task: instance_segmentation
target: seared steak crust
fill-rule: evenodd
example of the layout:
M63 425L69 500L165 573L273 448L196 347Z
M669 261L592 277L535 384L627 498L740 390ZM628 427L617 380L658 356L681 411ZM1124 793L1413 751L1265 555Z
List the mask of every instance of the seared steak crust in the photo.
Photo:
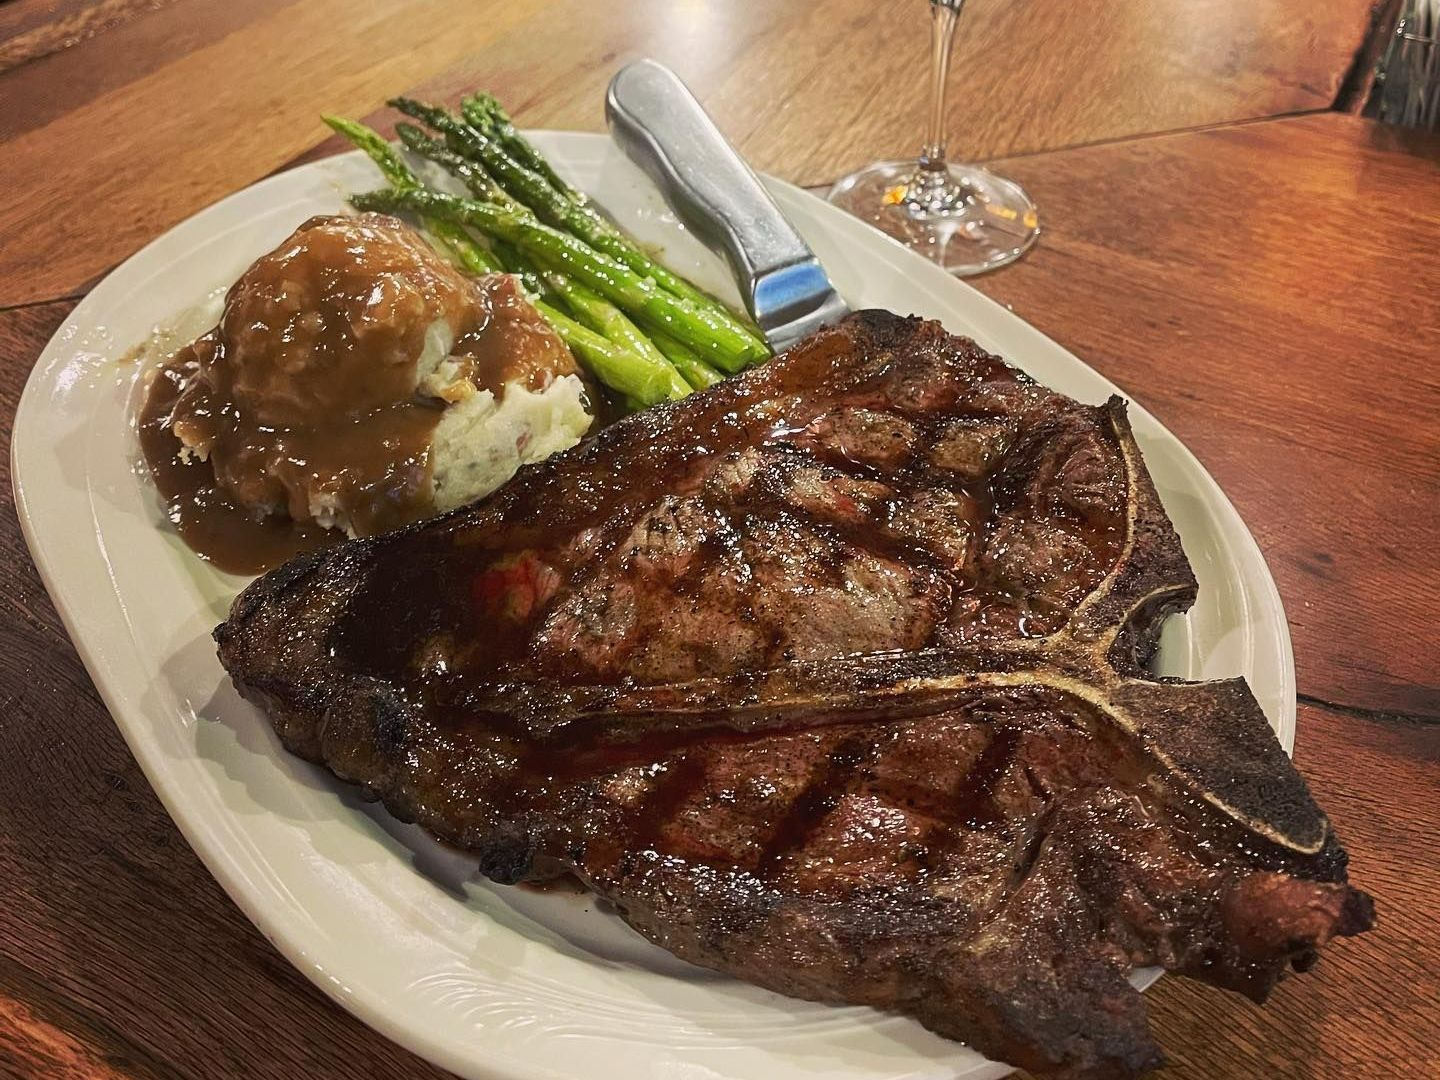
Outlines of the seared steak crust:
M635 929L683 958L794 996L895 1009L995 1057L1052 1077L1133 1077L1160 1062L1128 971L1152 963L1261 998L1288 967L1304 968L1327 939L1369 927L1370 899L1346 884L1344 854L1242 680L1195 684L1153 679L1144 672L1164 617L1193 603L1196 582L1141 462L1119 399L1092 408L1053 393L935 324L865 311L764 366L682 402L638 413L570 452L526 469L490 499L428 524L301 558L254 583L216 632L221 658L243 694L267 710L287 748L368 789L397 815L477 854L484 874L505 883L572 872L612 901Z

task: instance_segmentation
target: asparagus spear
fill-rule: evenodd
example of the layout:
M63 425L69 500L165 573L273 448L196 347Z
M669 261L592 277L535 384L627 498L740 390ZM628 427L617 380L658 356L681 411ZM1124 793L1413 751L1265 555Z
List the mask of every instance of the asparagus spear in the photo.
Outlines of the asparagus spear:
M748 332L748 328L722 304L648 256L623 232L589 203L588 198L561 179L534 147L517 132L498 101L488 94L476 94L462 100L462 113L471 131L480 134L483 144L468 136L466 143L485 156L486 165L499 182L517 198L531 206L544 222L566 229L643 275L653 277L664 289L704 307L712 307Z
M387 181L397 187L410 187L419 186L419 180L388 140L372 129L356 121L325 113L322 117L323 122L338 134L343 136L368 155L377 166Z
M424 223L426 229L462 269L471 275L478 276L490 273L502 272L503 268L495 256L475 241L464 228L448 221L437 219L427 219Z
M601 381L623 395L633 410L687 394L689 389L663 374L652 359L622 342L595 332L569 318L553 305L558 298L542 276L518 251L506 244L497 251L500 262L473 241L463 228L443 219L431 220L427 225L450 251L462 268L471 273L480 274L503 269L520 277L536 310ZM623 314L597 297L598 301L623 320ZM636 336L653 350L653 346L630 324ZM483 253L488 261L475 258Z
M662 359L658 365L647 362L631 351L596 333L542 300L534 301L537 309L571 349L583 359L597 378L621 394L632 407L643 407L683 396L690 392L669 364Z
M494 117L481 98L471 97L462 104L466 118L462 120L443 109L407 98L394 98L389 103L402 112L423 121L444 135L451 150L479 165L515 199L529 207L544 223L570 232L600 252L608 255L641 276L651 278L663 289L711 313L715 319L728 323L733 333L749 337L760 360L771 355L766 344L719 302L649 257L576 192L562 181L557 189L546 176L554 171L538 172L515 159L484 128ZM530 157L540 155L525 141Z
M533 298L543 300L549 304L557 307L563 304L562 298L548 283L538 268L513 245L504 241L492 241L492 247L504 270L519 277L527 293Z
M406 115L423 122L443 137L445 145L454 153L482 167L494 177L490 157L498 157L498 153L492 153L491 140L460 117L441 107L404 97L396 97L386 103Z
M420 181L392 145L377 132L359 122L332 115L321 117L329 127L349 140L368 155L388 181L398 189L420 188ZM502 268L493 255L473 240L463 226L442 218L422 216L422 223L462 268L473 274L496 272Z
M510 154L487 126L492 120L488 113L473 96L462 101L462 114L470 132L475 133L466 140L483 159L491 174L516 197L531 207L541 219L554 226L568 228L595 247L600 236L619 241L627 247L634 249L614 225L563 183L555 184L543 173L523 163ZM632 265L637 273L648 273L647 269Z
M446 144L453 155L466 159L483 170L514 200L523 204L546 224L569 231L592 246L599 248L598 239L615 231L614 227L589 207L575 203L551 185L544 176L522 165L507 154L499 144L480 129L440 108L406 98L395 98L389 103L405 114L422 120L445 136ZM638 273L648 274L649 270L631 264L628 259L620 258ZM490 197L477 192L477 197Z
M734 372L769 355L767 347L730 320L718 318L712 309L702 309L659 288L656 283L565 233L520 214L485 203L407 187L354 196L351 203L361 209L398 210L445 218L515 244L543 266L564 272L618 305L647 327L661 331L696 349L704 360L725 371Z
M541 272L526 256L507 241L496 241L495 246L502 263L513 272L519 273L528 290L555 304L563 301L576 315L582 323L609 340L642 356L652 363L667 362L667 356L616 306L598 294L557 271ZM688 353L698 365L702 363L692 351ZM693 387L695 383L686 377L685 384Z
M653 341L648 337L617 307L589 288L572 280L568 276L551 271L544 275L545 280L564 300L580 321L613 342L645 356L651 362L672 366ZM685 394L689 392L689 384L677 381L677 387L684 384Z
M498 240L494 242L495 251L505 269L520 276L528 292L555 307L565 304L577 315L582 323L614 344L645 356L651 360L664 358L649 339L616 307L599 295L559 273L542 271L522 252L508 241Z
M725 375L706 362L692 349L668 335L657 332L652 334L652 340L658 349L694 390L701 390L724 380Z
M507 113L496 98L487 92L479 92L466 99L462 106L467 118L474 116L471 122L482 130L492 132L509 154L523 165L540 174L558 191L573 201L586 202L588 197L572 187L556 173L541 153L516 129Z
M484 168L450 149L443 143L433 138L417 126L402 122L395 127L401 140L410 151L436 163L461 181L475 197L514 209L519 206L494 180Z

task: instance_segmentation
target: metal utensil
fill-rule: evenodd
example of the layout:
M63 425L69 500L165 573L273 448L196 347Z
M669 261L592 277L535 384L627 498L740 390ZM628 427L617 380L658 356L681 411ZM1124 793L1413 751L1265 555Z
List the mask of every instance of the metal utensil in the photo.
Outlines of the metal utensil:
M818 260L676 73L652 59L632 63L615 74L607 90L606 111L612 134L627 155L653 178L681 218L706 242L723 250L738 277L746 306L774 350L781 351L822 326L836 321L850 310L834 288Z

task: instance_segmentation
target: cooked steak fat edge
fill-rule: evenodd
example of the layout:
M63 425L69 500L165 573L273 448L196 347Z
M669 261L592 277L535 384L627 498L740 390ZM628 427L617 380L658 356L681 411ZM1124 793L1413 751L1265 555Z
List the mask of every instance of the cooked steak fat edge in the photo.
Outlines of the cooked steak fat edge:
M1129 972L1152 964L1261 999L1287 970L1305 970L1326 940L1370 927L1371 899L1346 883L1346 856L1242 679L1190 684L1146 672L1164 618L1194 602L1196 581L1138 453L1121 400L1087 407L1048 389L937 324L869 310L706 392L631 416L573 450L527 468L491 498L430 523L299 558L250 585L214 635L238 690L268 713L285 746L380 798L395 815L477 855L482 872L505 884L575 873L642 934L682 958L792 996L906 1012L934 1031L1043 1076L1095 1079L1138 1076L1162 1061Z

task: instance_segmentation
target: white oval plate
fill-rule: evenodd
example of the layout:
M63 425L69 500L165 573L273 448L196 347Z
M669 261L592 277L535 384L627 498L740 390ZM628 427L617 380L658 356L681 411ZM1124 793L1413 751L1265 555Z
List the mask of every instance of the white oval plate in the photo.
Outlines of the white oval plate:
M220 574L190 554L164 526L157 500L138 468L126 407L136 375L124 352L227 284L310 215L344 211L343 193L379 186L373 167L356 153L279 174L226 199L171 230L114 271L79 304L42 354L17 410L12 449L17 508L31 551L79 653L145 773L187 839L234 900L289 959L337 1001L395 1041L466 1077L787 1078L979 1080L1009 1071L900 1017L796 1001L687 965L641 939L588 897L497 887L478 879L471 861L365 804L329 775L284 753L263 717L234 694L216 659L209 633L244 580ZM1189 452L1141 407L1131 405L1135 435L1202 584L1198 606L1166 628L1158 663L1162 673L1194 679L1245 675L1288 750L1293 739L1295 691L1289 635L1277 591L1257 546L1226 497ZM1100 402L1117 389L1077 358L983 295L811 195L772 180L769 187L852 305L932 316L1078 400ZM678 225L648 181L601 136L540 132L535 139L556 166L678 270L733 296L725 266Z

